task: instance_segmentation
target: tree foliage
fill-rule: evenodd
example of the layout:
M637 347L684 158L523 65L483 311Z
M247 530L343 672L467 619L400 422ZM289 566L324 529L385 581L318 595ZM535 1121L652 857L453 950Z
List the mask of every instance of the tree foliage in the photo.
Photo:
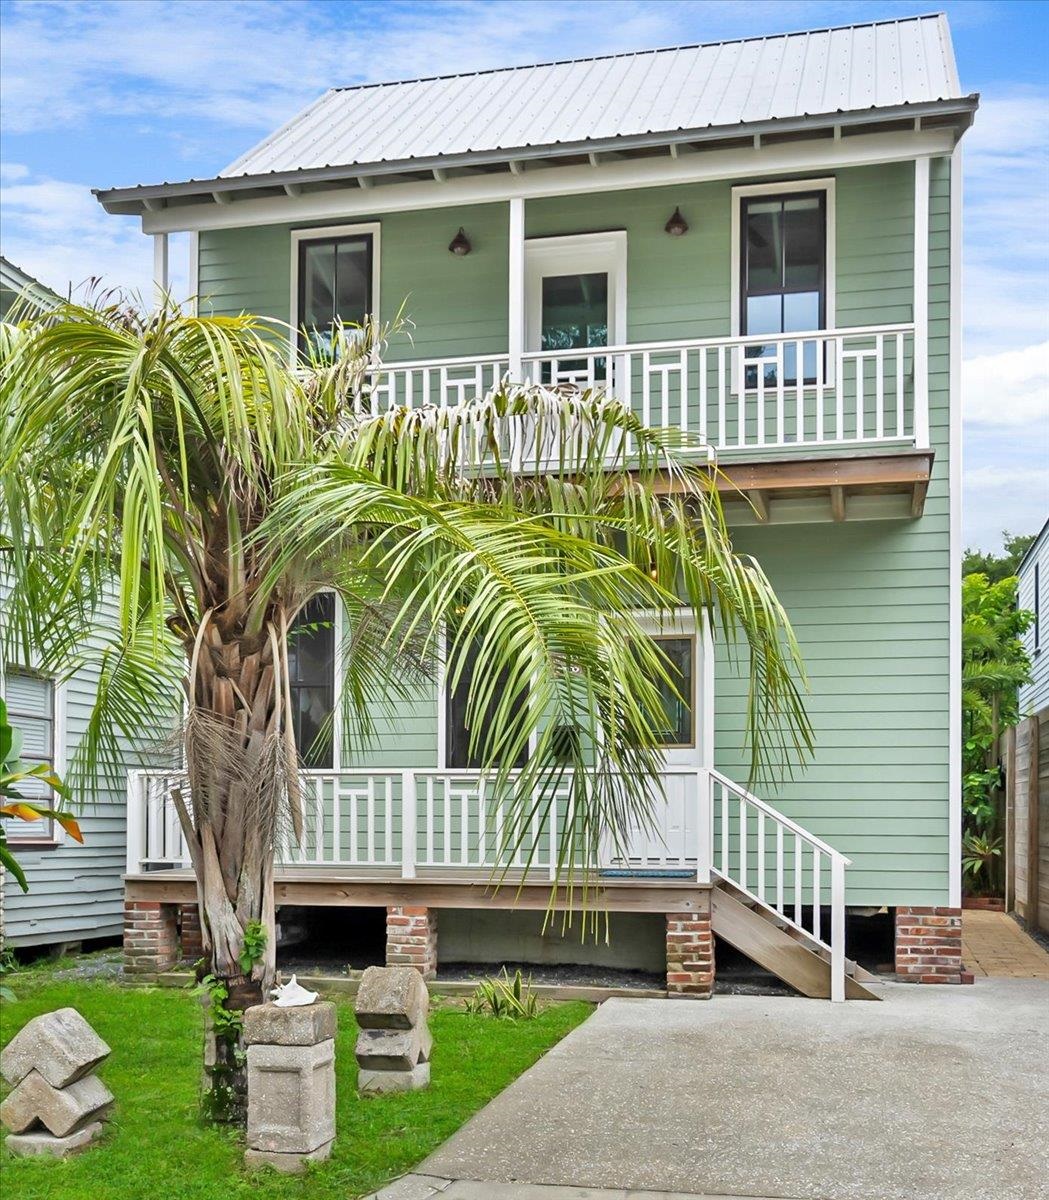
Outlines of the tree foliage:
M1030 663L1020 638L1033 619L1033 614L1017 608L1017 578L1013 575L993 581L984 573L967 574L962 583L963 805L964 815L963 869L974 887L992 887L996 884L1002 845L999 808L996 793L1002 784L997 752L999 735L1019 719L1018 688L1030 679Z
M963 577L975 574L985 575L991 583L997 583L1016 574L1021 560L1035 540L1036 534L1024 535L1016 535L1002 531L1002 552L987 552L970 548L965 550L963 557L962 570Z

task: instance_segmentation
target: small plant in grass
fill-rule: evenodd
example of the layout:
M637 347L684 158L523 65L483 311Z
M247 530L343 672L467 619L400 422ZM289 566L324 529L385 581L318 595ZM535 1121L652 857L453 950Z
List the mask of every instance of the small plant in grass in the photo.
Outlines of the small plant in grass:
M480 1014L485 1013L500 1019L517 1020L521 1019L528 1020L536 1018L539 1011L538 997L531 989L531 976L525 981L519 968L511 978L504 967L502 978L485 978L480 981L472 997L466 1001L466 1011Z

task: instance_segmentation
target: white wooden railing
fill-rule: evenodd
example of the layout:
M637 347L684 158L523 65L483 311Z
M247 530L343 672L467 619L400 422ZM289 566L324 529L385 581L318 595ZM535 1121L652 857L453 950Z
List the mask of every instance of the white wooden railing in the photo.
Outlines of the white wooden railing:
M914 379L914 325L899 324L750 337L692 339L522 354L519 380L507 354L386 363L372 374L369 397L375 413L397 405L451 405L483 395L503 379L603 390L625 402L646 425L678 428L721 451L841 448L901 442L921 448L928 447L927 389Z
M555 788L553 802L543 805L523 829L511 829L512 802L505 794L497 795L483 772L466 770L391 770L382 767L304 772L304 832L300 843L285 835L277 852L281 865L354 868L384 868L409 878L422 871L525 869L557 877L560 831L572 820L570 779L567 775ZM674 872L708 880L710 822L705 777L692 768L667 768L661 779L661 794L651 825L637 825L617 844L606 838L594 867L608 870ZM176 772L138 771L129 773L127 871L191 865L171 794L176 787L189 796L185 775Z
M711 874L729 881L776 920L794 929L830 960L832 1000L844 1000L845 976L845 871L852 861L817 837L716 770L710 770L711 817L713 822ZM830 904L830 930L824 928L822 908Z
M376 871L405 877L524 868L555 880L559 870L559 833L572 818L569 778L557 786L553 802L542 806L523 829L510 829L511 803L478 771L351 768L304 773L304 835L298 844L286 836L278 848L277 861L284 866ZM603 838L596 863L587 864L607 874L685 877L704 883L723 878L830 962L832 1000L845 999L845 871L851 860L716 770L667 767L662 774L649 823L635 824L617 843ZM191 865L170 792L175 788L187 790L184 774L138 770L128 774L128 873ZM824 920L823 908L829 908L829 930Z

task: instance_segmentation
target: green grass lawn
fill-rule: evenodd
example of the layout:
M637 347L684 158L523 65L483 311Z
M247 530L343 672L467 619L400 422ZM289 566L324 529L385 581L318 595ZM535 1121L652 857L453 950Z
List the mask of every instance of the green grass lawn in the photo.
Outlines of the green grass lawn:
M345 1200L364 1195L413 1167L585 1017L591 1007L581 1003L550 1005L533 1021L514 1023L464 1013L458 1005L435 1003L430 1022L434 1038L431 1088L421 1092L362 1100L356 1095L355 1026L351 1003L339 1001L339 1032L336 1045L337 1133L332 1158L300 1177L283 1177L269 1170L248 1174L242 1168L242 1142L234 1132L201 1125L197 1111L202 1032L200 1006L185 990L131 989L103 980L54 980L48 971L7 978L18 998L0 1005L0 1043L5 1043L31 1016L65 1006L76 1007L112 1047L112 1055L99 1072L117 1100L107 1135L88 1151L64 1161L17 1158L0 1151L0 1193L19 1200L206 1200L233 1197Z

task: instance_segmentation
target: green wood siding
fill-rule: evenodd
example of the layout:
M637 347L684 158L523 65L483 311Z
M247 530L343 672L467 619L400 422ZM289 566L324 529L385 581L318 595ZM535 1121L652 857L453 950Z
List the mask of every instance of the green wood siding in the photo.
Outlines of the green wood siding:
M848 899L857 904L946 903L948 893L948 553L950 172L948 160L933 160L930 205L930 432L936 458L924 515L919 519L739 527L736 545L760 559L790 613L806 656L817 745L815 759L788 783L765 783L760 794L853 858ZM721 182L528 201L525 221L529 238L624 228L628 233L628 337L634 341L725 335L730 331L731 183ZM382 216L381 308L388 319L407 298L407 313L415 322L414 347L399 339L392 356L415 358L501 351L506 349L506 204ZM912 320L913 163L833 171L836 179L836 324L840 327ZM290 226L200 234L200 291L220 313L254 309L287 320L290 289ZM386 714L375 746L355 759L397 768L437 764L436 700L429 695ZM744 783L742 685L719 650L716 690L717 765ZM691 227L684 238L667 238L662 225L679 204ZM445 248L460 224L471 238L474 253L455 259Z

